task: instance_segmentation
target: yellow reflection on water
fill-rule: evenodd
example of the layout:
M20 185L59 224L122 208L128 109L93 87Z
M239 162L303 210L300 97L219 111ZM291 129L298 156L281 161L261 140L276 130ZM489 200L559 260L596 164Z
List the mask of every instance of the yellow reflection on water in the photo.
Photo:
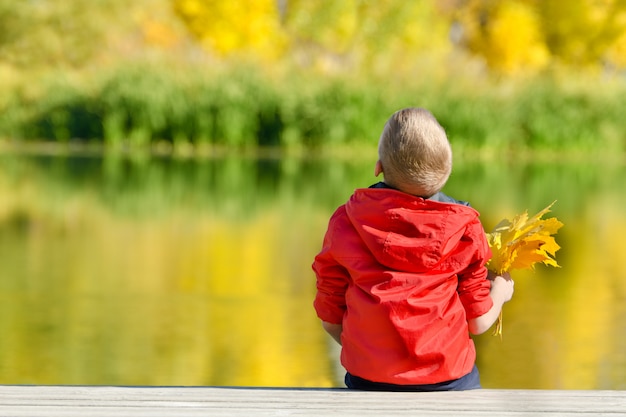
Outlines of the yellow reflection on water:
M4 259L0 330L4 336L0 341L0 383L73 384L332 386L331 363L326 351L326 341L311 307L313 284L310 274L310 251L317 242L308 238L310 231L309 223L299 215L287 217L279 210L270 210L244 222L182 211L164 217L135 220L106 213L96 203L75 214L71 225L55 220L45 221L28 214L24 224L17 224L7 217L0 236L0 250Z

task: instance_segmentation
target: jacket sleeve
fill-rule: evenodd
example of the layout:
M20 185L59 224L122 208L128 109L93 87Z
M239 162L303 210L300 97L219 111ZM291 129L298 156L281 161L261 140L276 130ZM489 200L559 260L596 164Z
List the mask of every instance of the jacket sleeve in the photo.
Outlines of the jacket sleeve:
M312 267L316 275L317 279L316 283L317 291L314 303L314 307L319 318L323 321L341 325L346 307L345 295L349 282L349 275L346 269L337 261L333 255L333 240L334 230L336 226L336 219L339 214L340 216L341 208L331 218L328 229L324 238L323 247L320 253L316 256Z
M488 245L484 230L479 221L469 225L468 229L467 238L472 240L475 251L470 264L466 269L459 274L458 294L466 312L466 316L468 320L481 316L490 310L493 304L490 294L491 283L487 278L488 272L485 265L491 256L491 251Z

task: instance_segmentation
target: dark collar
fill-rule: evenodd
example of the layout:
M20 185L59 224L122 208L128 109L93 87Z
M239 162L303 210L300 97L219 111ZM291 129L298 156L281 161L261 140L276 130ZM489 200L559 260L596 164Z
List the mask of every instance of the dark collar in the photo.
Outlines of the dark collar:
M445 203L452 203L464 205L469 206L468 202L460 200L457 200L453 198L448 196L442 192L438 192L433 195L429 197L425 197L417 196L428 200L435 201ZM398 190L394 188L381 181L370 186L369 188L376 188L391 189Z

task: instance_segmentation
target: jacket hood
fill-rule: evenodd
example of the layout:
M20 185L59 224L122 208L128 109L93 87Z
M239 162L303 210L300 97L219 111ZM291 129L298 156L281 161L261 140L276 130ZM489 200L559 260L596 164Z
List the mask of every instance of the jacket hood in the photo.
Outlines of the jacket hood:
M477 211L467 206L451 203L444 203L413 196L393 189L365 188L367 189L357 189L346 204L347 215L363 242L378 262L394 270L416 273L428 271L435 267L450 254L459 243L468 225L476 221L479 215Z

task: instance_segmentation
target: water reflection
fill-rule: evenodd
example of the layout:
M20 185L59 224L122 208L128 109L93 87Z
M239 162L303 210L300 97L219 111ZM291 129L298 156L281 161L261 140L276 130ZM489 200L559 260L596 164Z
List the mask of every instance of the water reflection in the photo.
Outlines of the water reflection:
M237 157L201 160L106 157L1 155L0 160L0 318L0 384L226 385L329 386L340 384L334 347L322 332L311 306L315 282L309 266L320 244L329 214L356 188L373 182L371 161L264 159ZM516 276L516 298L505 307L504 340L485 335L476 338L483 386L511 388L626 389L626 307L626 267L620 262L626 226L622 208L626 199L621 188L625 172L623 165L539 164L485 164L460 161L446 189L449 194L470 201L481 213L486 228L525 209L534 212L556 199L553 211L565 224L557 238L563 249L557 254L561 269L542 268Z

